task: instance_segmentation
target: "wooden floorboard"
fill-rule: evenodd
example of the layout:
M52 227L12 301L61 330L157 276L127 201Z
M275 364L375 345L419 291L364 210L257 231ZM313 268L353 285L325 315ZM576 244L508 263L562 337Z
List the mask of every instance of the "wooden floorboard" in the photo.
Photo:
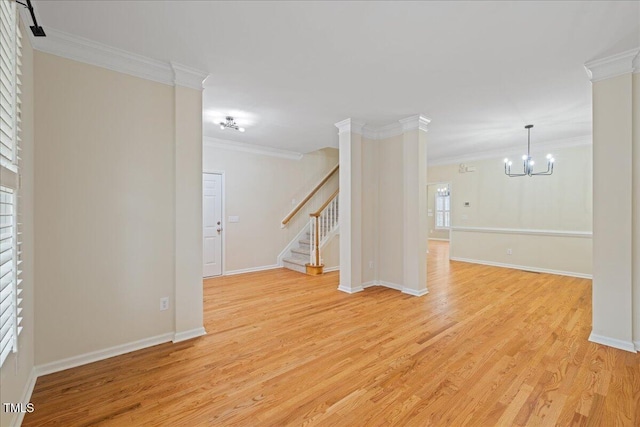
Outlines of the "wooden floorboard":
M339 272L313 277L283 269L205 280L204 287L206 336L176 344L165 344L39 378L32 397L36 411L26 415L23 426L281 426L285 425L326 426L495 426L550 426L555 425L640 426L640 356L588 342L591 322L591 284L589 280L448 261L448 244L431 241L428 262L428 294L420 298L378 286L350 296L337 290Z

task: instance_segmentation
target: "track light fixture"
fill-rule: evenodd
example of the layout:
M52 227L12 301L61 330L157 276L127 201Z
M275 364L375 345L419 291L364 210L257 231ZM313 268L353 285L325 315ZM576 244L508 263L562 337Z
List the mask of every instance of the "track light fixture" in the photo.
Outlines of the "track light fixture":
M34 9L31 3L31 0L26 0L26 4L20 1L16 0L16 3L21 5L27 8L31 15L34 25L29 27L35 37L47 37L43 27L39 26L34 12Z

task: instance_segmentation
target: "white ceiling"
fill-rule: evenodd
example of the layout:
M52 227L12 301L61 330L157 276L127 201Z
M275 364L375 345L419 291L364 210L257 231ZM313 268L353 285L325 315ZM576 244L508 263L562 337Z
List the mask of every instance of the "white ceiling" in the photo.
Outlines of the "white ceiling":
M586 61L640 46L640 2L330 2L52 1L33 1L42 25L162 61L172 61L210 72L204 91L205 136L301 152L337 145L336 122L350 117L376 128L419 113L429 116L429 156L433 159L452 158L478 152L523 147L527 143L523 125L533 122L532 145L585 137L591 134L591 85L582 66ZM230 113L247 132L223 131L213 122Z

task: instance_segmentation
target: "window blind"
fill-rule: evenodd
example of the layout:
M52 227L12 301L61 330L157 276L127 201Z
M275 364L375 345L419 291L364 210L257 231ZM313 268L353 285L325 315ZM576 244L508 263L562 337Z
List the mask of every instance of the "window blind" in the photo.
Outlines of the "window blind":
M21 159L20 155L21 109L20 89L21 63L21 36L18 23L18 16L15 1L0 0L0 367L4 362L8 355L18 349L17 340L22 328L21 304L22 300L21 275L21 234L19 182Z

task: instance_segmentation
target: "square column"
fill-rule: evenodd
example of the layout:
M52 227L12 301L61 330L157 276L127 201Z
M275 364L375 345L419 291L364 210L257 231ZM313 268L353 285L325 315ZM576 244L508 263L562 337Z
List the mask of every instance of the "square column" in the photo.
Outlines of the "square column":
M593 324L590 341L629 351L636 351L640 343L640 288L638 242L638 201L640 190L638 183L639 108L640 84L633 61L637 61L639 49L624 53L585 64L593 83L593 209ZM634 345L634 337L638 345Z
M426 187L427 181L427 142L426 138L427 126L430 120L420 115L400 120L403 130L402 146L403 156L403 276L403 287L402 292L420 297L428 292L427 285L427 238L428 240Z
M362 124L353 122L350 118L335 124L339 131L339 186L340 190L339 197L340 221L340 283L338 289L344 292L351 293L362 291L362 160Z

